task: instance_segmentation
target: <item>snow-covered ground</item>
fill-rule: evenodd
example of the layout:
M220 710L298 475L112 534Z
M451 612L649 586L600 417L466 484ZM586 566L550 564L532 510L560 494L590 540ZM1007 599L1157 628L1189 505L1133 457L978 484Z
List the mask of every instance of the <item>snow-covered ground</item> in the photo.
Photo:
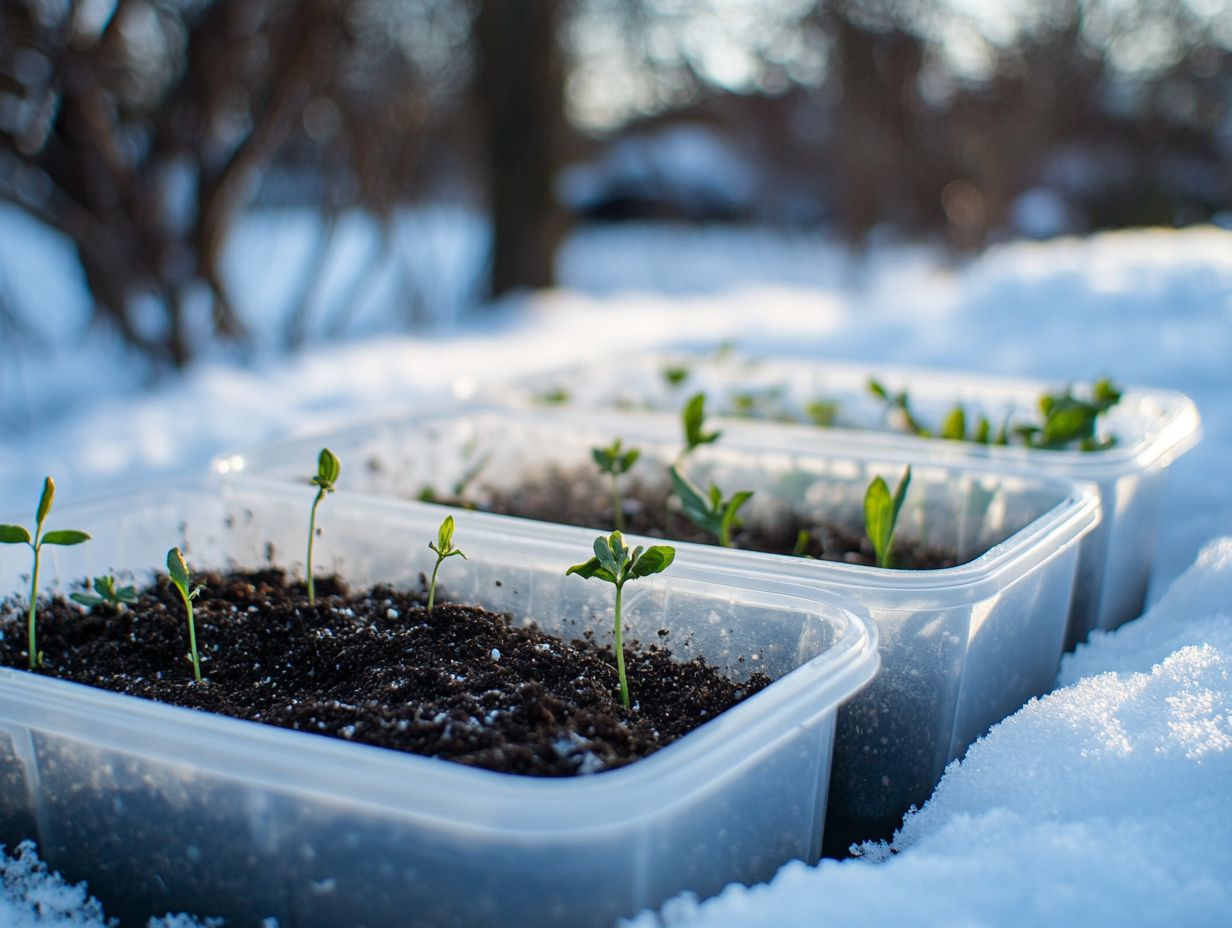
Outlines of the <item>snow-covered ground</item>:
M863 258L816 237L722 230L612 228L576 234L561 254L562 290L514 300L475 315L460 309L473 284L474 224L444 213L410 239L439 243L447 278L420 290L438 323L420 337L387 332L406 307L375 296L358 330L381 334L328 345L324 325L296 357L266 351L246 367L219 354L155 391L144 387L130 358L97 332L77 341L57 337L57 323L82 319L85 304L70 263L9 216L0 223L0 282L10 301L35 312L48 346L19 345L0 331L1 513L32 509L43 474L55 474L63 501L141 484L155 475L199 471L213 453L449 396L461 381L480 385L539 369L662 342L732 339L755 349L1081 381L1107 372L1123 383L1180 389L1195 398L1204 421L1204 442L1174 468L1165 501L1148 615L1066 658L1057 690L998 726L949 771L928 806L909 817L892 848L869 848L863 860L786 867L768 887L732 888L709 903L678 899L641 924L964 924L1232 924L1232 506L1232 233L1215 229L1116 233L1086 239L1000 246L963 266L949 266L926 248L879 246ZM283 240L306 255L312 235L261 216L247 229L248 240L229 265L237 283L257 281ZM0 925L91 925L94 921L19 921L0 905Z

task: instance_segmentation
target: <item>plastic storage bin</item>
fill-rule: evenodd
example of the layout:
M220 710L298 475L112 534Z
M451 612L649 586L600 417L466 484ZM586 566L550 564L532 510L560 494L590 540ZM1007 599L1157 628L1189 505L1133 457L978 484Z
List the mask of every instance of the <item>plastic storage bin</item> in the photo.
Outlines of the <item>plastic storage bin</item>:
M866 390L870 376L878 378L890 391L909 390L913 411L936 428L957 401L966 407L969 418L983 411L996 427L1009 415L1028 421L1034 419L1039 396L1064 385L1052 382L910 368L886 364L856 364L787 356L743 355L732 352L678 349L649 352L539 375L490 390L491 399L530 405L552 401L574 407L678 410L690 393L705 390L715 413L810 422L809 404L833 404L817 411L833 415L833 428L848 430L890 430L886 407ZM1113 629L1141 614L1149 583L1163 492L1169 465L1199 442L1201 431L1197 408L1189 398L1174 391L1128 388L1119 404L1103 417L1105 433L1118 438L1115 447L1096 452L1038 450L1019 447L994 447L894 433L894 439L933 459L992 462L1004 471L1094 482L1099 488L1104 521L1083 542L1078 593L1067 639L1067 650L1097 629ZM689 374L674 386L663 373L674 367Z
M483 925L605 925L684 890L713 895L727 882L767 880L784 861L818 857L837 705L872 677L877 664L875 627L866 617L813 589L696 564L686 552L667 573L628 587L624 605L631 636L665 641L682 659L702 654L735 678L757 667L776 679L768 688L647 759L599 775L553 780L507 775L159 704L0 668L0 843L35 837L47 862L71 880L83 880L125 924L144 924L147 915L184 910L254 926L271 915L283 926ZM184 544L195 568L265 565L268 554L301 550L310 497L304 489L233 484L155 489L137 496L55 510L52 522L89 529L95 540L76 548L44 550L44 590L113 568L146 579L172 544ZM458 537L471 559L450 564L442 585L449 597L505 611L571 638L592 629L599 640L611 641L611 592L563 573L586 550L573 530L554 532L458 514ZM343 491L321 509L318 571L338 572L356 586L377 580L414 586L431 566L426 541L435 537L440 512L350 497ZM23 596L29 562L14 548L0 551L0 591Z
M677 545L688 560L765 577L818 584L851 597L867 608L880 629L882 669L874 683L840 712L826 851L840 854L852 840L890 835L908 807L926 800L946 766L991 725L1051 688L1059 661L1074 582L1079 539L1098 521L1098 501L1092 487L1046 478L1006 475L982 467L950 468L933 460L926 445L853 443L839 433L816 433L806 448L786 430L764 423L730 423L721 440L690 455L688 470L701 481L713 480L728 491L752 488L756 495L741 513L747 520L773 519L783 506L812 508L858 520L866 485L876 473L895 479L907 462L913 465L912 487L900 520L900 533L951 546L965 563L944 570L902 571L689 544ZM426 484L444 488L469 478L468 496L481 504L489 488L510 488L548 464L594 469L590 449L617 436L643 452L632 475L660 475L679 449L678 422L671 416L605 414L600 417L526 410L478 409L445 411L363 424L332 434L219 459L220 470L268 481L302 480L312 471L318 447L326 444L343 459L342 490L413 499ZM525 521L506 516L474 514L496 530L513 530ZM578 546L589 544L596 531L577 530Z

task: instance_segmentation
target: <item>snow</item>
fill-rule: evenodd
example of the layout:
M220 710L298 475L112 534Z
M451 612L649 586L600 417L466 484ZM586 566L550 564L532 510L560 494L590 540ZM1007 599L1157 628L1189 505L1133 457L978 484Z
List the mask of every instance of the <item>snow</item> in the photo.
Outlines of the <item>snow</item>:
M1075 682L1031 703L992 731L951 767L926 807L909 816L890 847L869 847L865 860L787 866L770 885L750 890L733 887L708 904L681 897L665 907L661 919L646 914L633 925L782 926L826 924L828 917L847 925L1227 925L1232 906L1232 804L1228 800L1232 774L1232 537L1212 542L1189 570L1145 617L1115 634L1101 634L1069 660L1061 677Z
M437 323L419 336L396 333L407 305L376 286L350 341L332 341L328 324L310 327L307 350L287 358L268 347L246 366L226 352L213 352L182 378L145 388L140 367L96 330L77 340L57 336L58 322L83 318L84 298L64 250L0 210L0 296L38 324L42 343L0 338L1 512L30 515L44 473L55 474L63 502L201 469L212 454L377 413L412 408L521 374L650 345L734 339L756 350L1082 381L1107 372L1123 384L1180 389L1195 399L1203 418L1204 442L1173 467L1165 497L1148 614L1115 633L1100 634L1062 664L1057 689L996 727L949 770L928 805L909 816L891 847L867 847L861 860L788 865L767 887L730 888L713 901L678 899L635 925L884 924L1024 925L1070 923L1227 925L1232 919L1232 499L1232 232L1217 228L1141 231L999 246L965 263L949 262L927 248L882 244L859 256L819 236L632 226L585 230L572 237L560 256L561 290L513 299L477 315L462 311L483 237L463 214L399 219L437 243L444 277L417 284ZM265 272L271 306L293 290L291 264L272 257L275 238L297 243L301 260L314 233L292 214L253 216L248 246L228 259L236 281L255 281ZM51 882L47 890L69 908L30 922L34 883L6 884L0 925L95 925L83 892ZM21 852L4 872L35 866ZM360 233L338 232L340 248ZM325 300L319 320L335 314Z

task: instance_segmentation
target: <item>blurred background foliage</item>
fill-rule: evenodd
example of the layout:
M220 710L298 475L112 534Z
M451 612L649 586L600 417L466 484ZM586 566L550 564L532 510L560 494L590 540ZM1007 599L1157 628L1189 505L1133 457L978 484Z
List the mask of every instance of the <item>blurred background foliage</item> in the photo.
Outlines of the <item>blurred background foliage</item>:
M1224 0L235 0L5 0L0 6L0 197L72 241L98 318L159 365L183 366L207 336L245 343L246 324L221 263L236 221L247 211L310 207L321 218L285 320L285 344L297 345L341 218L360 210L390 233L398 211L426 204L458 203L486 219L486 295L552 284L555 251L571 226L636 220L757 224L826 231L858 247L881 236L939 242L962 253L1016 235L1039 237L1131 225L1228 221L1232 203L1232 5Z

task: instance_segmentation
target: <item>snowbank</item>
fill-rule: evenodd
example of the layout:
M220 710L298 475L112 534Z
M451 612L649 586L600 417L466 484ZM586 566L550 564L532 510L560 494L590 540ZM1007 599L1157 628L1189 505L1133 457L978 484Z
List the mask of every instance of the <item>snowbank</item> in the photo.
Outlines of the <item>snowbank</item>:
M729 887L720 897L700 905L688 897L669 902L659 917L647 914L631 923L642 928L658 925L752 926L883 925L1123 926L1228 925L1232 913L1232 647L1232 537L1210 543L1197 562L1143 618L1120 633L1100 635L1067 663L1065 676L1078 681L1030 704L994 729L949 770L926 807L909 815L891 846L866 847L866 859L786 867L768 887Z

